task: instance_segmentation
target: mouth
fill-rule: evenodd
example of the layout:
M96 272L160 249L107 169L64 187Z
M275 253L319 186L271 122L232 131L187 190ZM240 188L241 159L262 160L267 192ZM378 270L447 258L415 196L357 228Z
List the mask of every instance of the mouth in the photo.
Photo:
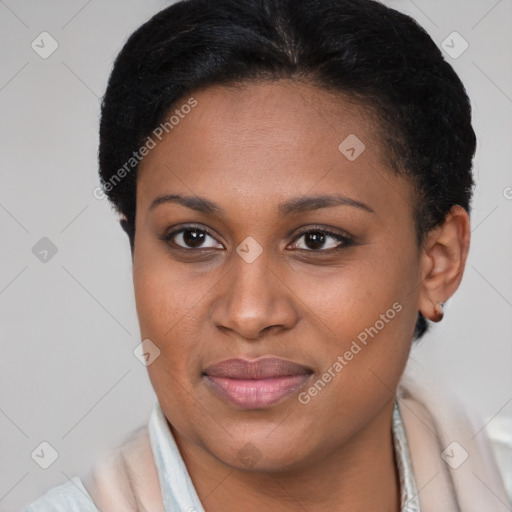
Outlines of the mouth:
M231 359L209 366L204 370L203 375L211 391L217 396L231 404L244 409L262 409L274 405L288 397L303 386L309 379L314 372L311 368L292 361L274 357L264 357L255 360L237 359Z

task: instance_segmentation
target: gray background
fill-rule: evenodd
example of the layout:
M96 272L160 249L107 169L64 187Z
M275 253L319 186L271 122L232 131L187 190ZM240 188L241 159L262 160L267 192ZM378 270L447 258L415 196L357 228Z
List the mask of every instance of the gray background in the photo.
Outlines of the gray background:
M129 34L169 2L150 0L69 1L0 0L0 29L2 64L0 68L1 144L0 228L1 232L0 301L1 356L0 361L0 511L15 511L50 488L88 470L90 464L135 428L145 423L156 399L144 367L132 354L140 341L131 280L131 263L128 242L106 200L96 200L91 193L98 184L96 159L99 105L114 58ZM445 320L432 331L412 353L412 362L448 386L484 418L481 423L512 417L512 187L512 63L511 0L401 0L384 2L416 18L439 45L455 30L470 44L467 50L457 58L446 56L464 82L473 105L478 144L474 170L477 183L474 202L472 246L463 285L447 306ZM49 442L60 454L56 461L45 471L30 456L43 440ZM60 46L48 59L42 59L30 45L44 30L50 33ZM45 236L57 247L57 254L42 263L31 250Z

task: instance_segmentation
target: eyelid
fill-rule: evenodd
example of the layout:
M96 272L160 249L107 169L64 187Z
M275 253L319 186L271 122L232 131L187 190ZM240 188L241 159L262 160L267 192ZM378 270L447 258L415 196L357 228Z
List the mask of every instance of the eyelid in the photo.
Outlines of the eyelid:
M309 225L299 229L298 233L296 233L295 239L300 236L306 233L319 231L330 235L335 237L339 237L349 239L354 239L355 237L349 233L345 231L340 229L336 230L332 228L320 225Z

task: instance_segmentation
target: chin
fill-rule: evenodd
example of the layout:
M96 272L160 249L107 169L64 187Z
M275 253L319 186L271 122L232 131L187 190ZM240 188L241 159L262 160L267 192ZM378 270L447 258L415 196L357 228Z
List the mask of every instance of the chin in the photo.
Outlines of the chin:
M265 429L246 433L227 437L222 444L217 439L205 444L205 448L218 460L235 470L250 472L275 473L293 471L304 465L309 458L309 454L314 451L314 447L306 444L304 440L311 437L301 432L284 429L278 434L274 431L271 438L269 434L275 427Z

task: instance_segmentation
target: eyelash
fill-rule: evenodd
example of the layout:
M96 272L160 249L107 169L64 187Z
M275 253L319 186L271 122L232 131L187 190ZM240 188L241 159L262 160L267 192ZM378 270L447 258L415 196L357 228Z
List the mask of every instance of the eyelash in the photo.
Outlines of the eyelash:
M291 244L296 244L301 237L310 233L320 233L329 237L331 237L340 242L340 245L336 247L328 249L298 249L298 250L310 253L327 253L338 252L356 244L352 237L338 233L335 233L325 228L314 226L297 234ZM204 233L216 241L216 239L208 230L198 226L193 225L189 225L173 231L161 237L161 240L168 244L171 242L173 237L181 233L188 231L196 231ZM192 251L197 252L205 252L219 250L214 248L208 248L204 249L200 248L186 248L174 243L177 248L188 252Z

